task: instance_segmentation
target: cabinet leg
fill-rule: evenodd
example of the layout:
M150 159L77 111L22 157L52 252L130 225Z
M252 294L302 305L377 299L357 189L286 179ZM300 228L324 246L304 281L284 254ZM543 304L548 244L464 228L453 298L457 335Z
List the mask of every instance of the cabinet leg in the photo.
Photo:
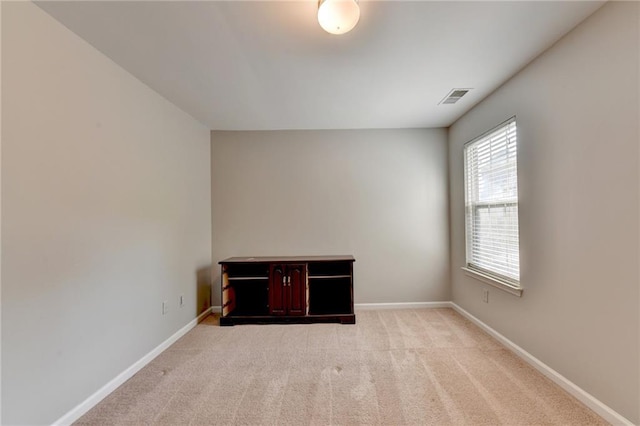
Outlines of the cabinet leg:
M220 317L219 322L220 326L234 326L235 324L233 320L233 319L225 317Z
M340 317L340 324L355 324L356 322L356 320L355 315L349 315L351 316L346 316Z

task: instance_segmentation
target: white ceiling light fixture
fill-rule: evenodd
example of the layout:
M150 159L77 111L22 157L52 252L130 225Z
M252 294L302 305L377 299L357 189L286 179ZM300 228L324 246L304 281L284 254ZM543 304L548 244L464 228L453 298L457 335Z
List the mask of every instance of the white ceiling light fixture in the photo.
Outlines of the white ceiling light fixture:
M319 0L318 5L318 22L323 29L329 33L337 35L347 33L355 27L359 20L360 12L358 0Z

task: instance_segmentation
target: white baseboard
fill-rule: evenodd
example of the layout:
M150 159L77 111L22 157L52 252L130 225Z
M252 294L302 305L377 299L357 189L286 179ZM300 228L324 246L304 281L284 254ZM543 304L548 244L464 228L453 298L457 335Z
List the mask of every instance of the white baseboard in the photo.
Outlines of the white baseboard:
M410 309L433 308L446 308L451 307L451 302L447 301L443 301L439 302L411 302L389 303L359 303L354 305L355 310L372 310L395 309Z
M89 397L53 423L54 426L70 425L77 420L111 393L134 375L149 363L156 357L188 332L211 313L212 308L208 308L203 312L159 345L121 373Z
M211 309L211 313L221 313L222 311L221 306L213 306L209 309Z
M478 326L534 368L547 377L600 416L613 425L633 425L633 423L612 409L544 363L486 324L453 302L449 302L451 307L463 316Z

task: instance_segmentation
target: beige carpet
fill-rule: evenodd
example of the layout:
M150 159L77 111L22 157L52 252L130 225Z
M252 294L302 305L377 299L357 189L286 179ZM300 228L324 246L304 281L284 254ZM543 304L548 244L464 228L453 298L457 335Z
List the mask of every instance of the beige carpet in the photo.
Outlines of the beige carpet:
M310 325L249 325L219 328L216 317L210 316L78 421L82 425L128 424L195 425L222 424L251 425L425 425L552 425L575 425L606 424L603 420L451 309L418 309L411 310L357 311L357 325L318 324Z

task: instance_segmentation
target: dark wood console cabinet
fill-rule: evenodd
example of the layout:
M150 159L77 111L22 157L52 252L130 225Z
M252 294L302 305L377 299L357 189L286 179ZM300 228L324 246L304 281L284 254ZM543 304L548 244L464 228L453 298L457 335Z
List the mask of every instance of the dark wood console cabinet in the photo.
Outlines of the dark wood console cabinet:
M221 326L249 323L297 323L338 322L344 324L355 324L353 305L353 256L310 256L306 257L292 256L290 257L232 257L219 262L221 266L222 310L220 321Z

